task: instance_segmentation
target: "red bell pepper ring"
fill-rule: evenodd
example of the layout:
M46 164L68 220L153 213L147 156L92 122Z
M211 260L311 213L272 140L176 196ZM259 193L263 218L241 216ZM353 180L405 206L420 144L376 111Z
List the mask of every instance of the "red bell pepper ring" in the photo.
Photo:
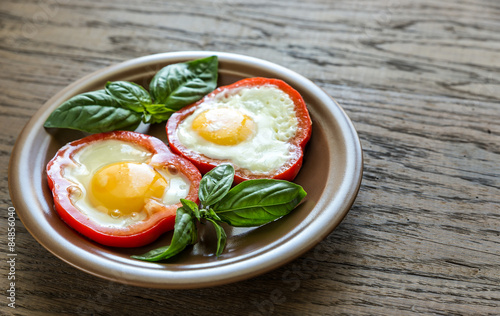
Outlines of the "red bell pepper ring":
M106 133L94 134L72 142L61 148L47 166L48 185L53 194L55 208L61 219L74 229L88 238L106 246L121 247L139 247L150 243L157 239L160 235L174 228L176 212L177 208L181 206L180 202L173 205L162 205L159 211L151 215L145 220L139 221L128 226L118 228L102 225L81 212L71 201L70 193L76 184L64 177L64 168L69 165L74 165L73 156L84 147L96 142L110 139L121 140L141 146L152 154L149 165L156 168L173 168L184 175L190 182L190 187L186 198L198 203L198 191L201 175L194 165L187 160L171 152L165 143L154 137L134 132L117 131Z
M172 151L188 159L200 170L203 175L221 163L228 163L225 161L211 158L197 152L188 149L182 144L177 135L177 129L180 124L197 109L197 106L213 98L217 95L221 93L231 94L231 90L238 90L241 88L250 88L260 86L270 85L278 88L287 94L294 103L294 109L298 123L297 131L294 137L289 140L290 145L294 148L295 154L292 159L288 160L276 173L263 175L261 174L254 174L248 171L235 166L235 174L234 183L239 183L245 180L252 179L267 178L291 181L296 177L302 165L304 149L311 136L312 128L312 122L304 100L299 92L283 81L278 79L257 77L240 80L230 85L219 87L199 101L180 110L173 114L167 122L166 128L169 145Z

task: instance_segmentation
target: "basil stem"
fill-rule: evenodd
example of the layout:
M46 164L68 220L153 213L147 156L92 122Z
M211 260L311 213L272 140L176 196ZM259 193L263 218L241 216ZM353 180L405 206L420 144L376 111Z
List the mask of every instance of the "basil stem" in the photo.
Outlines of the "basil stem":
M233 226L243 226L245 227L262 225L275 220L287 214L297 206L306 195L306 193L301 186L288 181L267 179L259 179L255 180L248 180L239 184L229 191L213 208L221 220Z
M52 128L69 128L83 131L91 133L97 133L115 130L135 130L141 122L141 114L127 108L122 108L118 102L110 95L103 90L96 90L98 91L88 92L72 97L52 112L44 124L45 127Z
M192 211L183 207L177 209L173 238L170 245L158 248L150 251L142 255L134 255L132 258L148 261L158 261L170 258L184 250L188 245L196 243L197 239L197 232L195 220L195 217Z
M156 104L163 104L168 108L174 110L178 110L185 106L193 103L199 100L204 96L215 89L217 84L218 70L218 60L217 55L205 58L199 59L188 62L169 65L163 68L155 75L150 83L150 93Z

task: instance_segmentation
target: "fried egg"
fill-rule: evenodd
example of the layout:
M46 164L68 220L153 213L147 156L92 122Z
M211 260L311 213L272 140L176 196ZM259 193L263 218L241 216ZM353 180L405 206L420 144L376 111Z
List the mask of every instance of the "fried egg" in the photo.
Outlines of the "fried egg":
M172 205L177 203L188 195L190 187L189 181L183 174L172 168L160 168L151 164L151 158L153 154L143 147L127 141L114 139L106 139L91 143L78 151L72 156L73 163L66 165L62 171L63 177L75 184L68 188L71 201L79 211L99 224L109 227L121 228L145 220L160 209L161 205Z
M295 155L293 146L288 142L297 134L298 122L294 108L294 103L290 96L272 84L259 86L231 89L230 93L226 92L220 93L199 104L196 110L179 124L177 131L177 136L182 145L188 149L201 154L209 158L230 161L236 168L245 169L257 174L272 174Z

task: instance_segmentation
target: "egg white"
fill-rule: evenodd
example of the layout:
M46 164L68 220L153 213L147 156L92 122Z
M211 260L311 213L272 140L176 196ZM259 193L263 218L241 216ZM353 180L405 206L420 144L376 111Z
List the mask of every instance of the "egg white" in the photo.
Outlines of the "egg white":
M75 184L71 189L70 197L73 203L80 211L91 219L100 224L110 227L125 227L142 220L146 219L149 215L144 212L139 213L134 216L122 216L115 218L97 210L92 204L87 193L90 187L91 180L96 171L107 165L119 162L147 163L151 160L152 153L142 147L129 142L118 140L101 140L93 143L76 152L73 158L74 165L65 166L63 170L63 176ZM161 169L154 169L158 172L167 180L168 187L162 198L162 203L166 205L170 205L178 203L181 198L185 198L188 194L190 186L189 180L180 173L174 175L167 170Z
M297 132L298 122L294 108L294 101L284 92L271 84L266 86L240 88L235 94L233 89L230 94L226 93L219 93L214 97L200 104L197 109L178 126L177 135L180 143L189 150L196 152L213 159L227 160L232 163L235 167L245 169L257 174L271 174L275 172L284 164L293 157L292 147L288 142ZM251 118L255 124L256 128L254 136L236 145L221 145L215 144L201 137L196 131L191 128L194 119L204 111L216 108L232 108Z

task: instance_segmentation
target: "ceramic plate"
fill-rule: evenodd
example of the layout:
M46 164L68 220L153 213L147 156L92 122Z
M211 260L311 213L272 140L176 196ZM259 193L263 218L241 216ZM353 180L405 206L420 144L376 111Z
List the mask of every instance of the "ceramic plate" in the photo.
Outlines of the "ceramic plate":
M298 257L326 237L341 221L348 212L358 192L362 175L362 152L358 136L351 122L339 105L320 88L304 77L288 69L266 61L241 55L213 52L177 52L152 55L135 59L95 72L70 85L49 100L30 120L18 138L10 161L9 176L9 185L12 201L23 224L38 242L60 259L88 273L110 280L140 286L158 288L194 288L218 285L250 278L276 268ZM170 242L171 233L164 234L159 240L145 247L129 249L121 249L102 246L83 237L60 220L53 208L53 200L46 181L45 166L59 148L68 142L86 136L81 132L65 130L48 130L43 127L43 123L51 112L64 101L77 94L87 91L102 89L107 81L122 80L132 81L147 87L152 76L165 65L211 56L219 55L219 85L226 85L243 78L260 76L282 79L301 93L307 103L313 123L312 137L306 149L303 166L296 180L308 193L304 203L282 219L257 228L236 229L226 226L228 241L226 251L218 258L214 257L216 235L207 225L201 228L199 244L185 250L182 254L165 263L151 263L131 259L129 255L142 253ZM166 141L165 124L159 124L140 130Z

